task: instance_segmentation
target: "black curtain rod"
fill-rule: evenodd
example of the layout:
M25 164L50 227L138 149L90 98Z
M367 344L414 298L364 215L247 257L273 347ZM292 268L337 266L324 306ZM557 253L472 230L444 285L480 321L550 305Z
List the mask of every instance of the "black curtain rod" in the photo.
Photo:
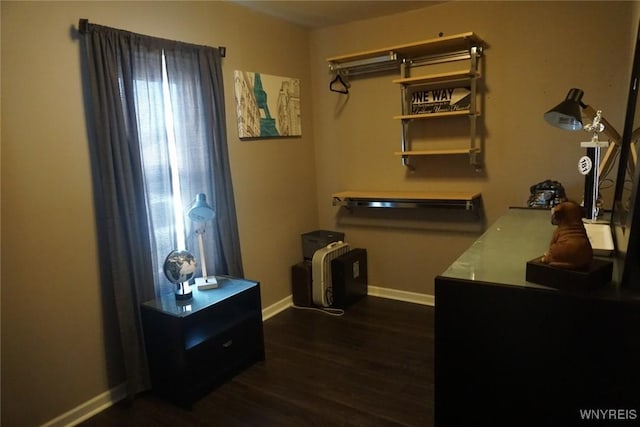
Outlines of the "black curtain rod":
M89 31L89 20L85 18L80 18L79 20L78 29L80 34L87 34ZM218 49L222 58L226 57L226 47L222 46L218 46Z

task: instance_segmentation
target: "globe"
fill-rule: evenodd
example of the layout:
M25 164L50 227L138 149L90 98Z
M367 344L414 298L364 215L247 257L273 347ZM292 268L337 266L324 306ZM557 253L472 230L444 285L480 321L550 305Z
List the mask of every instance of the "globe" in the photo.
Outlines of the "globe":
M178 284L186 282L192 278L196 270L196 260L193 254L185 250L175 250L169 253L164 262L163 269L165 275L170 282L174 284Z

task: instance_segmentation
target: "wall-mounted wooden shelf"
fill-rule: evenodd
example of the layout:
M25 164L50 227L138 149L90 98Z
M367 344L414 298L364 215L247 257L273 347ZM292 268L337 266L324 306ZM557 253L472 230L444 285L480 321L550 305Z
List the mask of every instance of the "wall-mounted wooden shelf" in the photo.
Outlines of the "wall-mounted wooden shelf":
M332 195L334 206L378 208L410 208L433 207L461 208L471 211L476 211L482 195L478 192L395 192L373 191L344 191Z
M409 77L405 78L400 78L392 80L392 83L404 85L415 85L436 83L447 82L471 79L475 77L479 77L479 73L472 70L465 69L465 70L454 71L445 73L432 74L424 76Z
M470 110L462 110L458 111L443 112L433 113L414 114L402 115L398 115L393 117L394 119L401 120L416 120L431 119L448 117L463 116L467 116L471 115ZM475 116L478 116L480 112L476 112Z
M481 77L481 68L479 62L486 44L473 31L415 42L327 58L330 71L336 76L330 85L330 90L342 93L348 93L348 83L346 91L333 89L332 84L339 78L396 70L400 70L400 76L391 82L400 85L402 103L401 114L392 118L401 121L402 131L401 138L402 164L413 169L409 162L410 156L438 154L462 154L462 150L412 150L412 140L416 137L409 134L409 128L415 120L435 119L466 116L469 120L469 148L463 152L469 154L470 163L479 172L482 168L480 158L482 143L476 140L477 127L476 122L480 114L478 106L480 97L477 82ZM460 70L460 62L465 62L468 67ZM411 75L411 70L427 74L419 75ZM438 125L430 122L429 127ZM455 102L452 95L456 91Z
M466 148L461 148L459 149L449 149L419 150L403 151L394 152L395 155L400 156L417 156L440 155L452 155L461 154L468 155L474 152L474 149Z
M472 45L483 45L484 43L477 35L472 32L467 32L450 36L446 36L410 43L391 46L383 48L330 57L326 60L333 66L338 66L339 64L370 59L387 55L391 52L408 58L419 57L426 54L432 54L447 53L453 51L465 49Z

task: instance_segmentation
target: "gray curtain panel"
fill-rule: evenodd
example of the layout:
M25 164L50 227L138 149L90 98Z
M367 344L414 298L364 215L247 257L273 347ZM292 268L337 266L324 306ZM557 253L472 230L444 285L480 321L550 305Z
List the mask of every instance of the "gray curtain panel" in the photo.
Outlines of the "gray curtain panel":
M186 248L199 257L194 229L185 214L197 193L204 193L217 214L205 235L208 272L242 277L243 273L233 191L227 150L221 58L218 49L156 38L93 24L84 35L83 58L88 101L87 106L101 259L104 285L113 287L121 339L129 398L150 387L139 309L140 303L174 290L161 270L166 254L178 247L174 194L179 194L185 211L176 213L183 216L186 228ZM177 166L178 174L171 172L170 162Z

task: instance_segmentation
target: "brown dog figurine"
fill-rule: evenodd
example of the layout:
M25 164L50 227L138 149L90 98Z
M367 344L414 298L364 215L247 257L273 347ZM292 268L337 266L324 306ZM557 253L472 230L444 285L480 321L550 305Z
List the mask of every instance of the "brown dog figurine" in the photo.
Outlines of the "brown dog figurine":
M584 270L588 268L593 258L593 251L582 220L582 208L577 204L573 202L563 202L556 206L552 210L552 224L557 225L552 237L552 240L548 250L541 259L540 261L551 266L565 269L580 270Z

